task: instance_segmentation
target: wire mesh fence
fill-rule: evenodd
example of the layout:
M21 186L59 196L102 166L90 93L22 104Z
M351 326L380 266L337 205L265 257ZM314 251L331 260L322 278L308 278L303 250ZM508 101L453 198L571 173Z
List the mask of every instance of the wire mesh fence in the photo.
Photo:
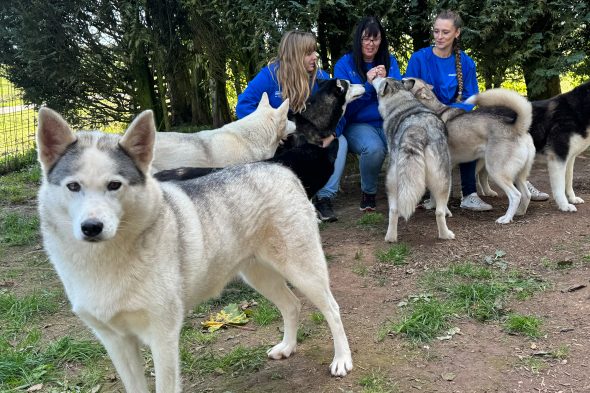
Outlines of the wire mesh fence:
M34 161L35 157L34 149L35 145L36 112L33 106L24 102L22 92L17 89L6 79L6 75L4 67L0 64L0 174L15 170L30 162Z

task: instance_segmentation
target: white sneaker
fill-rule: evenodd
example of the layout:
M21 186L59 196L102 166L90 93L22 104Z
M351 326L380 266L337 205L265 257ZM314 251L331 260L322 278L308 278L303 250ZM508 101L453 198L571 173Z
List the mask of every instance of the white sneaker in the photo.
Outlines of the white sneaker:
M460 207L464 209L476 211L484 211L491 210L492 206L480 199L476 192L462 198L461 202Z
M531 200L536 201L545 201L549 199L549 195L547 193L539 191L534 185L528 181L526 183L527 188L531 194Z

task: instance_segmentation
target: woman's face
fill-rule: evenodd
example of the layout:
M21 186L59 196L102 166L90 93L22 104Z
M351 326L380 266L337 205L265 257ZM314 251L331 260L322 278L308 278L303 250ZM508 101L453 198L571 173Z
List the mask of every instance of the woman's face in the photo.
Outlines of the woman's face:
M368 36L365 30L362 35L361 42L362 53L364 61L372 61L377 53L381 42L381 37L380 33L375 36Z
M455 27L452 20L448 19L437 19L434 24L433 30L433 34L436 48L445 51L452 47L454 39L460 36L460 30Z
M311 73L315 71L317 66L318 52L314 51L310 53L305 55L304 60L304 64L307 71L307 72Z

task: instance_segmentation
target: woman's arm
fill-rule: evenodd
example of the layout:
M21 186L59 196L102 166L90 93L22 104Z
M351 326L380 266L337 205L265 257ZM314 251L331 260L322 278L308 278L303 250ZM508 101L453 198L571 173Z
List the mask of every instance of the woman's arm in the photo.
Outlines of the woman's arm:
M270 84L272 76L268 67L265 67L249 82L245 90L238 97L236 108L236 115L238 119L240 119L255 111L259 103L263 93L266 92L269 96L273 93L270 88L271 84Z

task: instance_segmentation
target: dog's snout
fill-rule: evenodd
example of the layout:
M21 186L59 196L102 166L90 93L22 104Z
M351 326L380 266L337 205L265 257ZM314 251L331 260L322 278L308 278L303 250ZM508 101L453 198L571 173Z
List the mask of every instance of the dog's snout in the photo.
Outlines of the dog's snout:
M98 220L94 219L89 219L84 221L81 225L81 229L83 234L89 238L93 238L99 235L102 231L104 226L102 222Z

